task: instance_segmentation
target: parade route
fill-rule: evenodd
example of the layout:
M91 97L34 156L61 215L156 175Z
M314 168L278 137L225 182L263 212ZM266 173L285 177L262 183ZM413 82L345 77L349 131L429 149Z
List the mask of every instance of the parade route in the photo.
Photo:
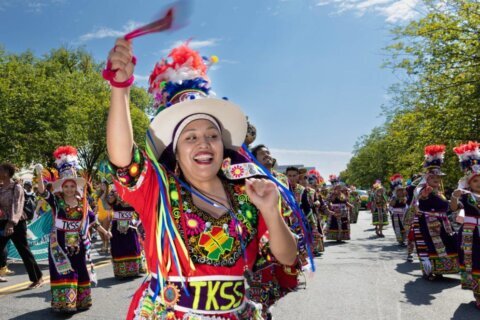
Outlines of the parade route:
M371 215L365 211L361 211L358 224L351 225L353 240L340 244L330 241L326 242L326 251L322 258L315 258L317 270L314 275L307 275L307 289L288 295L273 309L274 318L278 320L304 319L397 320L404 319L471 320L480 318L475 308L471 291L461 290L458 276L447 276L442 280L430 283L422 279L417 260L412 264L405 261L406 255L405 249L397 246L390 225L385 232L386 238L376 238L370 223ZM20 273L12 278L10 282L0 285L0 306L4 312L2 319L105 319L124 319L133 292L142 283L143 278L122 281L114 279L111 264L104 257L94 254L97 264L98 286L93 288L94 303L92 309L71 316L57 315L51 312L49 286L47 282L42 288L31 291L22 289L29 283L21 265L11 264L11 268ZM42 268L47 277L49 271Z
M461 290L459 276L447 276L442 280L430 283L422 278L417 258L413 263L406 262L406 248L398 248L391 225L384 230L385 238L377 238L371 225L371 213L361 210L358 224L351 224L352 240L341 244L331 241L326 241L326 251L323 257L316 259L317 270L313 277L308 277L307 289L289 295L283 299L273 312L275 319L284 320L294 319L363 320L454 320L467 320L480 319L479 311L475 309L472 291Z

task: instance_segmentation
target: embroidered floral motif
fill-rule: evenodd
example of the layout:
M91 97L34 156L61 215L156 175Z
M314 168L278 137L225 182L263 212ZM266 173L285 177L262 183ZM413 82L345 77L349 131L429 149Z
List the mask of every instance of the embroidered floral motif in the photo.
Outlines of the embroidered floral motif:
M242 242L246 247L254 238L257 232L258 218L257 209L250 203L243 184L238 184L224 183L224 187L231 202L235 213L235 218L234 220L231 213L226 213L217 219L193 205L191 194L182 188L177 192L178 186L173 177L169 177L170 191L170 199L172 207L173 216L177 223L178 228L184 239L188 239L188 246L190 257L194 263L205 264L217 266L233 266L242 256ZM238 221L238 226L241 230L241 233L236 232L235 225L235 219ZM179 207L181 201L182 205L182 210ZM183 217L179 214L183 210ZM175 193L175 197L171 195Z
M111 163L108 164L107 168L109 172L113 175L115 175L120 183L129 188L133 188L137 185L139 181L145 177L146 173L147 166L145 166L145 157L135 145L133 152L132 161L130 165L126 167L119 168L115 166Z
M247 234L247 229L245 225L241 222L236 223L235 220L232 219L230 222L229 227L229 234L233 237L240 238L243 240L244 240Z
M230 170L231 175L235 178L239 178L243 176L244 172L244 170L241 166L237 165L235 165L231 167Z
M205 228L205 222L197 216L193 214L187 213L185 213L185 218L186 224L185 222L186 228L186 232L188 236L194 236L200 234Z

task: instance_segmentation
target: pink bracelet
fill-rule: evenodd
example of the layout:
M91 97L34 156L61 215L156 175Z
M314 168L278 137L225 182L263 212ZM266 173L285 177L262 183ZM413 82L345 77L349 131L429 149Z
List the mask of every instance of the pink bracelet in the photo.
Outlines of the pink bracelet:
M113 87L120 88L126 88L131 86L134 82L134 76L133 74L130 78L123 82L117 82L113 79L109 81L111 86Z
M111 61L108 61L106 67L102 72L102 76L105 80L109 81L110 85L117 88L125 88L129 87L133 84L135 79L133 74L130 78L123 82L117 82L114 80L117 70L113 70L112 67ZM137 60L135 56L134 55L132 58L132 62L135 66L137 62Z

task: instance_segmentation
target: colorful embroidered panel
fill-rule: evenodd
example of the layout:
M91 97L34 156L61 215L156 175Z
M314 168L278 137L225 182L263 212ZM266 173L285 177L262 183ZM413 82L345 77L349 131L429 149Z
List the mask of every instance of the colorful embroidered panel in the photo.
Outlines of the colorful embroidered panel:
M241 184L234 184L224 183L224 187L231 202L238 225L231 215L232 214L226 213L217 219L205 212L195 206L190 192L186 192L182 187L179 195L177 190L178 186L174 178L170 176L169 180L170 186L170 199L172 207L172 211L180 232L185 240L185 233L188 237L188 246L191 259L195 263L217 266L233 266L242 256L242 243L245 248L254 239L257 232L258 218L258 213L256 207L250 203L249 199L245 192L245 187ZM182 201L182 207L180 210L180 201Z

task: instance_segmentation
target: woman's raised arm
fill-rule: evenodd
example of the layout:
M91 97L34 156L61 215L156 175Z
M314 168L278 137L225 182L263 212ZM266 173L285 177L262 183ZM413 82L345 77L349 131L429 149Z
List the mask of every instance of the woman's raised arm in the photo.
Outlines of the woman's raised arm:
M124 167L129 165L131 161L133 145L133 132L130 115L129 102L129 88L119 88L112 86L111 91L111 103L107 123L107 148L110 161L115 165L119 167ZM130 42L122 38L116 40L115 47L109 52L108 60L111 64L110 68L116 71L114 81L120 83L127 81L133 74L134 68L132 46Z

